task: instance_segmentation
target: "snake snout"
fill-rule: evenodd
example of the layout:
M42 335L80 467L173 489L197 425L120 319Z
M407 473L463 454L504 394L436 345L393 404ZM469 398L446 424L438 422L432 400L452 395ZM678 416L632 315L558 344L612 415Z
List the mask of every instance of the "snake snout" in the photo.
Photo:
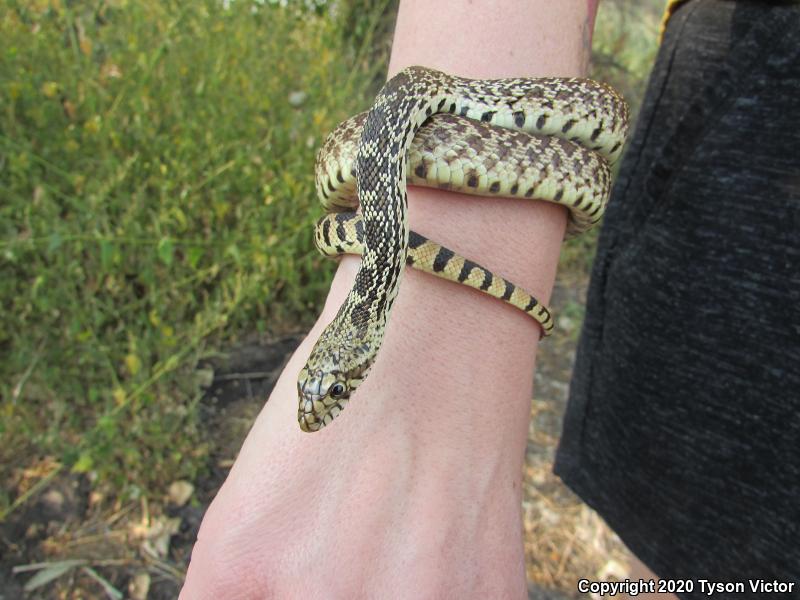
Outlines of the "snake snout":
M298 420L301 430L308 432L314 432L329 424L339 414L346 404L346 401L342 401L331 404L329 398L320 398L319 396L312 398L304 396L300 403L298 410Z
M341 413L348 401L349 397L335 397L328 386L320 385L320 382L306 381L305 384L298 382L299 403L298 410L298 420L301 430L308 432L317 431L328 424Z
M318 430L322 425L321 423L317 422L313 414L303 412L302 407L298 412L298 422L302 431L307 432L313 432Z

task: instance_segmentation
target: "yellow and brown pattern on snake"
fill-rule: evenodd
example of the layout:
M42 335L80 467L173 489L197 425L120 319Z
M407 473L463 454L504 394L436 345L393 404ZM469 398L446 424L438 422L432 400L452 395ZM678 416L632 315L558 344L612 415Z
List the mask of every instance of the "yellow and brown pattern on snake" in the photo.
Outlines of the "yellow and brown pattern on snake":
M515 197L544 200L564 205L570 210L566 237L572 237L587 231L602 218L609 195L611 178L609 164L604 158L576 143L556 137L506 129L446 114L437 114L432 116L416 134L408 151L408 183L481 196ZM356 196L356 159L358 143L366 113L361 113L344 122L329 136L318 156L316 175L317 194L327 211L353 210L358 204Z
M525 312L541 325L543 336L552 334L554 323L550 309L520 287L471 260L464 257L416 232L411 230L406 264L416 269L443 279L470 287L503 301ZM340 212L326 215L320 219L315 229L315 245L320 253L331 258L346 254L362 255L364 250L363 240L364 236L363 222L360 216L352 212Z
M610 87L589 80L548 78L536 79L470 80L419 67L412 67L401 72L384 86L364 121L357 150L356 169L357 190L364 220L364 254L354 285L333 321L324 329L298 379L298 420L303 431L315 431L328 424L344 407L373 364L384 335L386 323L396 296L408 252L409 233L407 217L406 174L406 153L416 133L429 116L444 112L512 129L554 136L577 143L613 161L621 152L627 128L627 106ZM537 189L535 197L542 198Z

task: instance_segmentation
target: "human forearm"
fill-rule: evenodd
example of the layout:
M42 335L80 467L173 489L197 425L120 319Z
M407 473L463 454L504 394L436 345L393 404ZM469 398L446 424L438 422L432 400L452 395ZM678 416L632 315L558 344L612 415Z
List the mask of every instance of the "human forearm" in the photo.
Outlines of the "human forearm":
M297 424L297 375L322 329L332 318L351 286L359 260L346 257L338 269L323 313L284 371L246 441L232 471L204 519L182 598L524 597L525 587L519 504L521 467L527 436L530 391L539 327L520 311L464 287L409 270L404 278L381 351L369 376L354 395L346 411L329 426L314 434L302 433ZM415 63L470 77L579 75L584 62L588 6L582 1L429 2L405 0L401 6L389 74ZM409 196L411 228L443 243L529 289L543 301L549 300L566 219L565 208L534 201L468 197L439 191L410 188Z
M473 291L411 271L405 278L376 369L391 364L390 380L400 381L419 398L426 397L425 390L437 390L436 408L418 406L409 398L402 413L425 421L434 414L450 423L454 430L484 428L486 444L499 442L506 448L524 449L527 414L534 357L539 334L538 326L520 312ZM453 0L435 4L415 0L401 3L389 76L408 65L421 64L463 76L489 78L525 75L580 75L588 50L586 29L593 18L586 2L505 2L472 4ZM409 188L410 218L412 228L479 262L525 287L546 303L550 295L567 214L562 207L537 201L471 197L429 189ZM330 320L347 292L358 261L347 258L336 278L322 321ZM397 417L397 407L371 406L371 418L376 424ZM408 357L408 382L400 368L402 357ZM451 15L446 26L453 35L444 35L441 15ZM441 372L432 372L430 365L442 365ZM472 423L485 410L491 412Z

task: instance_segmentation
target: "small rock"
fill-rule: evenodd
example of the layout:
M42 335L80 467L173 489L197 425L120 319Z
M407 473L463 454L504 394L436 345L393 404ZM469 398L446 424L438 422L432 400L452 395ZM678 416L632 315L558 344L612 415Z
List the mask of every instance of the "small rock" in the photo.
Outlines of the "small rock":
M575 327L575 321L569 317L565 316L560 316L557 320L557 327L562 330L568 333L572 331Z
M159 558L165 558L169 551L170 542L173 535L179 531L181 522L180 518L176 517L161 520L153 525L150 530L157 534L145 541L145 545L149 546L151 553Z
M201 389L208 389L213 384L214 376L214 368L198 368L195 372L195 376L197 384Z
M616 579L621 581L630 576L630 571L629 567L615 560L611 559L599 570L598 574L599 578L605 580Z
M63 507L65 500L64 495L59 491L55 489L51 489L42 495L42 501L46 508L55 513L59 512Z
M129 584L128 591L132 600L146 600L148 595L151 581L150 575L144 571L139 571L134 575Z
M89 504L91 507L95 507L99 505L104 501L105 497L104 493L97 490L93 490L89 495Z
M186 504L193 494L194 490L194 486L190 482L183 480L179 480L174 482L170 485L168 493L170 501L175 505L180 507Z
M42 529L42 523L31 523L27 528L25 532L25 539L32 539L36 537L41 533Z
M161 516L152 518L148 524L140 523L131 526L131 532L134 538L141 539L141 544L140 548L145 554L162 560L168 554L171 537L180 530L181 520L179 517L171 518Z
M306 93L302 91L294 91L289 94L288 99L289 104L294 107L300 107L305 101L307 97Z

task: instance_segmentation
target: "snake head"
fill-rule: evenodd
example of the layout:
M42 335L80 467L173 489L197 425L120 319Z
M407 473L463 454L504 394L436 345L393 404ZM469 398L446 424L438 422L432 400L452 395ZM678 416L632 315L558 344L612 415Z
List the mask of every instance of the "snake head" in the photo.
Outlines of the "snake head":
M344 408L347 404L354 387L343 374L337 371L311 370L306 366L301 371L298 378L298 420L301 430L308 432L314 432L329 424Z

